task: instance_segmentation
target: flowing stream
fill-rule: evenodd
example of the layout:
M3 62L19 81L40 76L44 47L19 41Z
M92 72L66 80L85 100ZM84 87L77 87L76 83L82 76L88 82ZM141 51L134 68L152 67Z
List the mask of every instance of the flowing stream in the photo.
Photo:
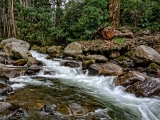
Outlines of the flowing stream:
M73 101L71 105L70 103L70 108L72 108L72 112L67 113L62 110L58 113L65 115L67 119L80 120L90 120L94 119L109 120L160 120L160 98L138 98L131 94L125 92L124 88L120 86L115 87L113 83L114 76L88 76L86 71L85 75L80 67L78 68L72 68L63 66L59 63L69 60L56 59L52 60L45 59L46 55L38 53L34 51L31 51L32 55L44 64L43 68L37 75L31 76L23 76L15 78L9 80L14 83L12 86L15 91L16 97L19 92L23 91L23 96L27 96L27 92L22 90L26 88L26 91L32 90L32 94L37 86L45 86L43 92L47 91L46 94L50 95L54 94L58 95L61 89L65 89L62 95L58 97L58 101L53 100L58 96L51 98L53 97L48 97L42 96L44 97L40 99L45 99L45 104L55 104L55 102L60 104L63 102L58 102L65 96L64 101L65 103ZM53 75L44 75L44 71L53 71L56 73ZM53 90L54 86L56 86L56 82L61 85L57 88ZM74 96L68 99L66 97L74 93ZM81 109L81 113L75 112L78 108ZM88 106L84 103L91 104L91 105L82 109L83 106ZM34 78L43 78L46 80L37 80ZM33 97L34 98L24 98L27 99L37 99ZM41 102L36 106L41 106ZM35 94L40 94L40 91ZM44 98L49 98L47 103L47 99ZM77 62L80 64L81 66L81 62ZM32 104L34 100L31 100ZM73 116L77 116L74 119ZM15 99L17 98L13 95ZM67 108L66 110L70 111ZM17 90L17 95L16 93Z

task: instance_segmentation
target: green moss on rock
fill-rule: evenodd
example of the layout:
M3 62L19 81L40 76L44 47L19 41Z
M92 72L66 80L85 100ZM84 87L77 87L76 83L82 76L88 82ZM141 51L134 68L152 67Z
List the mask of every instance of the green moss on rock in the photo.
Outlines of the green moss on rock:
M151 63L148 67L150 69L160 69L160 66L155 63Z
M41 47L36 45L34 45L31 47L31 51L32 50L40 51Z
M122 61L127 59L128 58L124 56L120 56L116 59L119 61Z
M131 51L129 51L125 53L126 58L127 57L129 57L133 56L133 53L135 52Z
M27 61L24 59L20 59L16 61L18 64L19 65L25 65Z

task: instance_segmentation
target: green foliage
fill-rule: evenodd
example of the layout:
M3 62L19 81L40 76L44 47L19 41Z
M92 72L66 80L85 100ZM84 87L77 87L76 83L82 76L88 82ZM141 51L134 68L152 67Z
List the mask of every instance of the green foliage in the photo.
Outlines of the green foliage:
M115 37L114 39L116 43L125 43L126 41L126 39L125 38L121 38Z
M35 42L41 44L39 45L43 45L47 44L53 30L53 21L51 19L51 12L46 11L45 8L40 7L36 7L32 6L33 7L26 7L28 8L21 6L23 5L16 4L17 10L19 11L18 14L19 18L16 24L20 32L21 38L24 38L22 39L30 41L34 43Z
M129 25L143 29L147 28L156 30L160 30L160 13L159 15L160 7L160 1L156 0L153 1L149 0L121 0L121 25Z
M62 18L63 23L60 26L56 27L54 31L54 36L55 34L56 38L66 38L68 42L69 41L72 42L72 41L85 40L87 39L88 40L93 38L93 31L97 29L98 27L102 26L106 23L109 16L108 11L107 4L109 3L105 0L98 1L96 0L86 0L83 2L75 2L73 1L68 3L64 11L64 17Z

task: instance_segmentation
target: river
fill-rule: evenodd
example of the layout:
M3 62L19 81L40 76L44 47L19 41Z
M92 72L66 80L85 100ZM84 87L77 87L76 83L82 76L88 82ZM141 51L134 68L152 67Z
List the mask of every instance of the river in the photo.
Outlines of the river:
M138 98L131 94L125 92L125 88L119 86L115 87L113 83L114 76L89 76L86 71L84 74L81 67L76 68L61 66L61 62L67 61L69 60L56 59L50 60L52 59L46 59L46 55L38 53L34 51L31 51L32 55L38 60L45 64L41 67L43 68L37 75L29 76L21 76L16 78L12 78L9 80L13 83L12 86L15 91L14 95L11 95L9 101L18 101L23 106L28 106L29 110L31 106L35 106L34 107L29 114L28 118L55 119L60 119L64 118L72 120L99 120L97 119L104 120L160 120L160 98ZM59 108L54 112L63 117L56 118L51 115L42 113L38 113L43 105L54 105ZM56 73L52 75L44 75L44 71L53 71ZM78 62L80 65L81 66L81 62ZM45 118L49 115L50 117ZM37 110L38 112L34 112Z

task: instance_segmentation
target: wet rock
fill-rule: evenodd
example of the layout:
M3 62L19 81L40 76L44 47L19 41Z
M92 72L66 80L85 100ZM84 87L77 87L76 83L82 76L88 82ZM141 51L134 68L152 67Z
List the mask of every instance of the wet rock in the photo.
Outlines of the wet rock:
M129 72L114 79L114 82L116 86L122 85L121 86L127 87L134 84L135 83L139 81L144 81L147 77L148 79L148 76L139 72L134 71L130 71L132 72Z
M55 75L55 71L44 71L44 75Z
M102 64L104 63L98 63L100 64L97 63L95 64L91 64L88 69L89 73L89 75L103 75L114 76L118 76L122 74L123 74L123 69L119 66L113 63L106 63Z
M78 55L83 53L82 49L82 45L80 43L76 42L73 42L69 44L65 47L64 52L63 52L66 57L68 56L75 57Z
M8 94L13 93L13 91L12 87L8 86L5 85L0 83L0 95L3 96Z
M34 64L32 65L27 69L32 71L39 72L40 71L40 67L36 64Z
M104 63L108 61L108 60L105 56L101 55L90 55L86 56L82 59L85 60L95 60L97 64L98 63Z
M0 68L2 71L2 73L0 73L10 78L12 78L25 75L26 68L14 68L10 67L12 68L6 67L0 67Z
M27 67L28 65L29 67L34 64L37 64L38 63L35 57L28 57L27 63Z
M27 70L26 69L25 74L30 75L36 75L36 72L31 70Z
M61 62L61 65L67 67L77 68L80 67L80 64L76 62L73 62L67 61L65 62Z
M0 113L1 113L7 109L11 106L11 104L7 102L0 102Z
M120 85L125 87L127 92L131 93L138 97L151 97L160 96L160 80L155 78L150 77L144 74L134 71L127 73L118 77L114 79L114 82L116 86Z
M135 83L131 86L126 89L126 91L131 93L138 97L152 97L159 96L160 98L160 81L158 79L152 78L150 78L143 81L140 81Z

